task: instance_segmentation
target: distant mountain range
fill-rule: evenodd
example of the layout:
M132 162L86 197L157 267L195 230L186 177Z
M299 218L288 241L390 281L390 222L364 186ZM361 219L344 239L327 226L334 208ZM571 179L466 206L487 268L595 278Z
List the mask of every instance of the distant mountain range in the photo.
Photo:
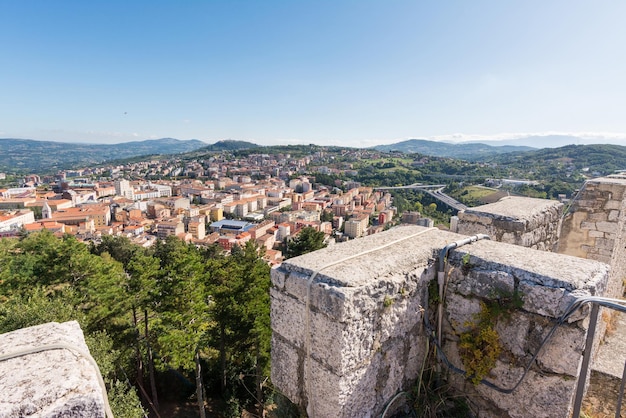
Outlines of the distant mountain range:
M417 153L432 156L462 159L473 161L480 160L499 154L514 152L521 152L534 150L535 148L527 146L501 145L489 145L482 143L451 143L434 141L419 139L413 139L392 144L375 146L374 149L387 152L394 151L398 151L406 153Z
M210 145L199 140L181 140L168 138L113 144L99 144L67 143L24 139L0 138L0 172L21 174L36 173L40 174L53 173L59 170L92 166L106 162L146 156L171 155L186 153L201 154L207 152L233 151L257 148L262 146L250 142L233 140L222 140ZM580 143L582 139L574 136L553 135L549 136L533 136L512 140L455 143L417 139L413 139L388 145L380 145L372 148L383 152L398 151L406 153L417 153L431 156L464 159L470 161L488 161L513 162L534 154L529 152L547 148L546 152L551 148ZM606 148L601 148L600 155L606 156Z
M607 143L606 140L592 141L579 137L571 135L533 135L518 138L516 139L496 140L486 141L476 141L466 142L466 143L480 142L494 146L524 146L536 148L555 148L570 145L579 145L595 143L600 144Z
M436 156L458 158L476 161L484 160L488 156L535 149L556 148L571 145L609 144L624 145L626 141L614 138L602 137L599 133L596 137L569 135L530 135L512 139L478 139L469 141L459 142L452 140L435 141L419 139L413 139L392 144L376 146L374 149L388 151L393 150L410 153L419 153Z
M107 161L146 155L175 154L188 152L207 147L207 143L197 140L180 140L168 138L122 143L118 144L96 144L66 143L25 139L0 138L0 171L25 173L32 172L53 172L57 170L81 167L98 164Z

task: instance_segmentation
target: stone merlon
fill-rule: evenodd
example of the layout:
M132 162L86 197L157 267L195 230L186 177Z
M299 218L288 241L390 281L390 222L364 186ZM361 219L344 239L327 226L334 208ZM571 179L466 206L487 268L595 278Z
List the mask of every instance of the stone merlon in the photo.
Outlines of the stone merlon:
M71 418L88 417L92 418L103 417L108 406L97 366L91 360L81 329L76 321L61 323L50 323L18 330L0 335L0 418L19 417L60 417ZM49 348L42 351L21 355L27 351L45 348ZM60 345L73 348L51 348ZM14 354L18 355L8 359L3 358Z
M508 196L494 203L467 209L458 213L458 223L454 231L466 235L471 235L483 233L491 236L493 240L514 244L541 250L553 251L557 245L560 231L560 221L563 211L563 203L556 201L522 197Z
M423 324L424 311L433 312L428 307L428 284L435 279L438 253L446 245L467 237L454 233L415 226L404 226L291 259L272 270L271 307L272 335L272 380L276 387L294 402L306 408L310 417L378 417L397 392L409 390L418 376L427 348L427 333ZM506 376L499 383L505 386L521 372L517 365L526 362L528 353L537 349L536 339L526 337L533 332L544 336L549 323L559 316L577 296L603 295L607 286L609 266L599 262L487 240L483 240L451 251L448 257L451 272L446 300L444 324L444 350L452 361L461 367L456 343L464 321L470 320L480 308L479 301L496 297L497 289L520 291L524 301L522 308L513 315L515 320L496 324L506 352L498 363L495 376ZM490 389L479 389L479 395L502 416L528 416L567 417L576 381L571 376L577 370L582 349L580 339L585 330L582 324L587 311L579 313L557 333L555 345L546 345L538 361L541 370L531 369L526 382L511 395L496 394ZM464 379L452 380L458 390L468 394ZM467 255L472 267L470 273L461 273ZM547 389L541 382L554 388L548 396L539 396Z

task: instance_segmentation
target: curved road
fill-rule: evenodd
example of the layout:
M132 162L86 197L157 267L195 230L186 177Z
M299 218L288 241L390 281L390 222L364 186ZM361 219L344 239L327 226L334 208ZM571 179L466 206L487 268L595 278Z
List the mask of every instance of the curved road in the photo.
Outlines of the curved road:
M440 201L446 205L458 211L464 210L468 209L468 207L442 192L446 185L436 184L438 185L424 185L419 183L415 183L407 186L385 187L376 187L372 189L377 190L387 190L410 189L418 189L422 190L434 198ZM436 190L429 190L434 189Z

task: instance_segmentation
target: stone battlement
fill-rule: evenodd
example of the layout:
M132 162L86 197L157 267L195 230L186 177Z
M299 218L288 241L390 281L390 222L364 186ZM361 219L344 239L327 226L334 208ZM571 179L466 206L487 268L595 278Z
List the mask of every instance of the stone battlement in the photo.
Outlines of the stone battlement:
M554 251L559 239L559 230L561 217L563 213L563 204L557 201L509 196L494 203L467 209L458 213L458 220L456 226L452 225L451 229L455 232L466 235L472 235L480 233L487 234L494 240L545 251Z
M467 237L458 234L413 226L405 226L294 258L272 270L272 379L274 384L293 401L307 408L310 417L378 417L392 397L400 391L406 390L417 377L426 352L428 333L423 324L423 316L428 306L428 285L435 280L438 251L448 244ZM599 262L485 240L453 250L448 258L451 271L445 303L444 334L444 352L461 368L457 344L462 327L480 310L480 301L497 298L498 290L519 291L524 301L523 307L515 311L510 322L500 320L496 325L505 350L494 370L494 376L504 387L520 376L520 365L525 364L541 336L548 332L549 318L557 318L577 296L603 294L608 284L608 265ZM484 400L482 408L513 416L567 417L574 391L576 373L580 359L584 312L580 312L573 322L560 329L555 338L546 346L538 364L514 394L502 396L490 389L475 388ZM465 379L452 379L457 388L468 393ZM472 267L464 274L467 253ZM550 395L545 394L545 384L553 388Z

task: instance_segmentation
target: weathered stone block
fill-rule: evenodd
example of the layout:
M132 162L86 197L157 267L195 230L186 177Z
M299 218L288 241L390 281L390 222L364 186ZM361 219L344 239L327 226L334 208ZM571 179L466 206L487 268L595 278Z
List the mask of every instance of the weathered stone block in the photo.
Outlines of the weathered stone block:
M310 387L315 389L315 396L308 399L308 403L306 408L307 412L310 417L325 417L342 416L345 408L346 399L350 394L351 387L347 386L341 377L318 364L314 359L313 364L309 369L305 368L305 379L310 380ZM304 383L306 388L307 383L306 380Z
M611 251L613 250L615 243L614 239L598 238L595 243L595 247L598 249L610 250Z
M306 308L305 304L301 301L283 293L279 292L274 289L270 289L271 307L271 326L274 331L296 346L301 347L304 345L305 337L305 332Z
M608 217L608 214L605 212L596 212L598 213L594 213L590 214L588 219L593 222L599 222L606 221Z
M612 222L597 222L596 225L596 229L599 231L604 232L611 233L615 232L617 226L616 223Z
M72 349L51 349L18 357L0 362L0 417L20 417L24 416L80 418L105 417L105 396L99 384L99 371L82 355ZM0 335L0 356L31 349L57 344L64 344L88 354L89 350L86 345L80 327L76 321L61 323L50 323L22 329Z
M525 418L529 417L544 418L569 417L576 383L575 379L565 379L559 375L553 376L530 372L515 392L515 397L500 393L483 386L477 386L477 392L491 399L498 407L512 418ZM498 382L505 388L511 387L522 377L523 368L512 368L503 362L499 362L492 372L493 380Z
M592 238L602 238L606 235L604 234L606 233L598 231L594 230L590 230L588 234L589 237Z
M539 286L531 282L521 281L519 287L519 292L523 295L524 305L524 310L541 315L553 318L558 318L562 313L562 305L561 301L566 298L568 294L565 289Z
M503 233L502 233L500 238L499 241L507 243L514 244L517 242L517 237L515 233L507 232ZM532 242L526 242L527 247L528 246L532 245Z
M570 326L562 326L557 328L549 343L545 345L537 359L538 365L545 370L552 373L565 374L574 377L578 376L578 362L571 360L582 358L586 333L582 328ZM550 327L546 328L544 334L549 332Z
M622 201L616 200L607 200L605 204L604 205L604 209L607 210L615 210L620 209L621 205L622 205Z
M585 221L586 222L581 222L580 227L580 229L585 230L596 230L596 224L595 222Z
M284 288L285 284L286 277L286 273L275 268L273 269L277 271L274 271L271 275L271 282L273 286L281 290Z
M448 321L454 333L459 334L467 332L475 321L476 315L480 312L481 308L480 301L475 298L469 298L461 296L456 293L451 293L447 295L446 304L446 312Z
M300 395L304 391L302 376L303 376L304 360L305 354L302 348L295 347L276 332L272 334L271 349L272 362L271 375L272 381L275 386L280 388L281 392L293 402L299 405L303 400Z
M528 339L528 335L531 324L528 316L519 312L515 312L506 320L502 320L497 323L495 328L498 333L501 342L505 350L507 350L515 356L522 358L527 354Z
M497 298L499 294L506 293L513 293L515 285L514 275L506 272L495 270L484 270L479 266L475 267L470 267L467 274L461 275L459 270L455 271L455 275L451 277L450 284L455 287L456 291L464 295L472 295L483 298L490 299ZM472 261L470 257L470 266L472 265ZM476 264L480 262L475 260Z
M548 251L552 250L558 238L555 232L559 230L560 216L563 209L562 203L543 199L539 199L515 197L506 197L495 203L467 209L459 214L459 221L456 227L456 231L463 234L470 235L481 233L489 235L493 240L519 245L530 248L542 248ZM549 240L554 242L545 242Z

